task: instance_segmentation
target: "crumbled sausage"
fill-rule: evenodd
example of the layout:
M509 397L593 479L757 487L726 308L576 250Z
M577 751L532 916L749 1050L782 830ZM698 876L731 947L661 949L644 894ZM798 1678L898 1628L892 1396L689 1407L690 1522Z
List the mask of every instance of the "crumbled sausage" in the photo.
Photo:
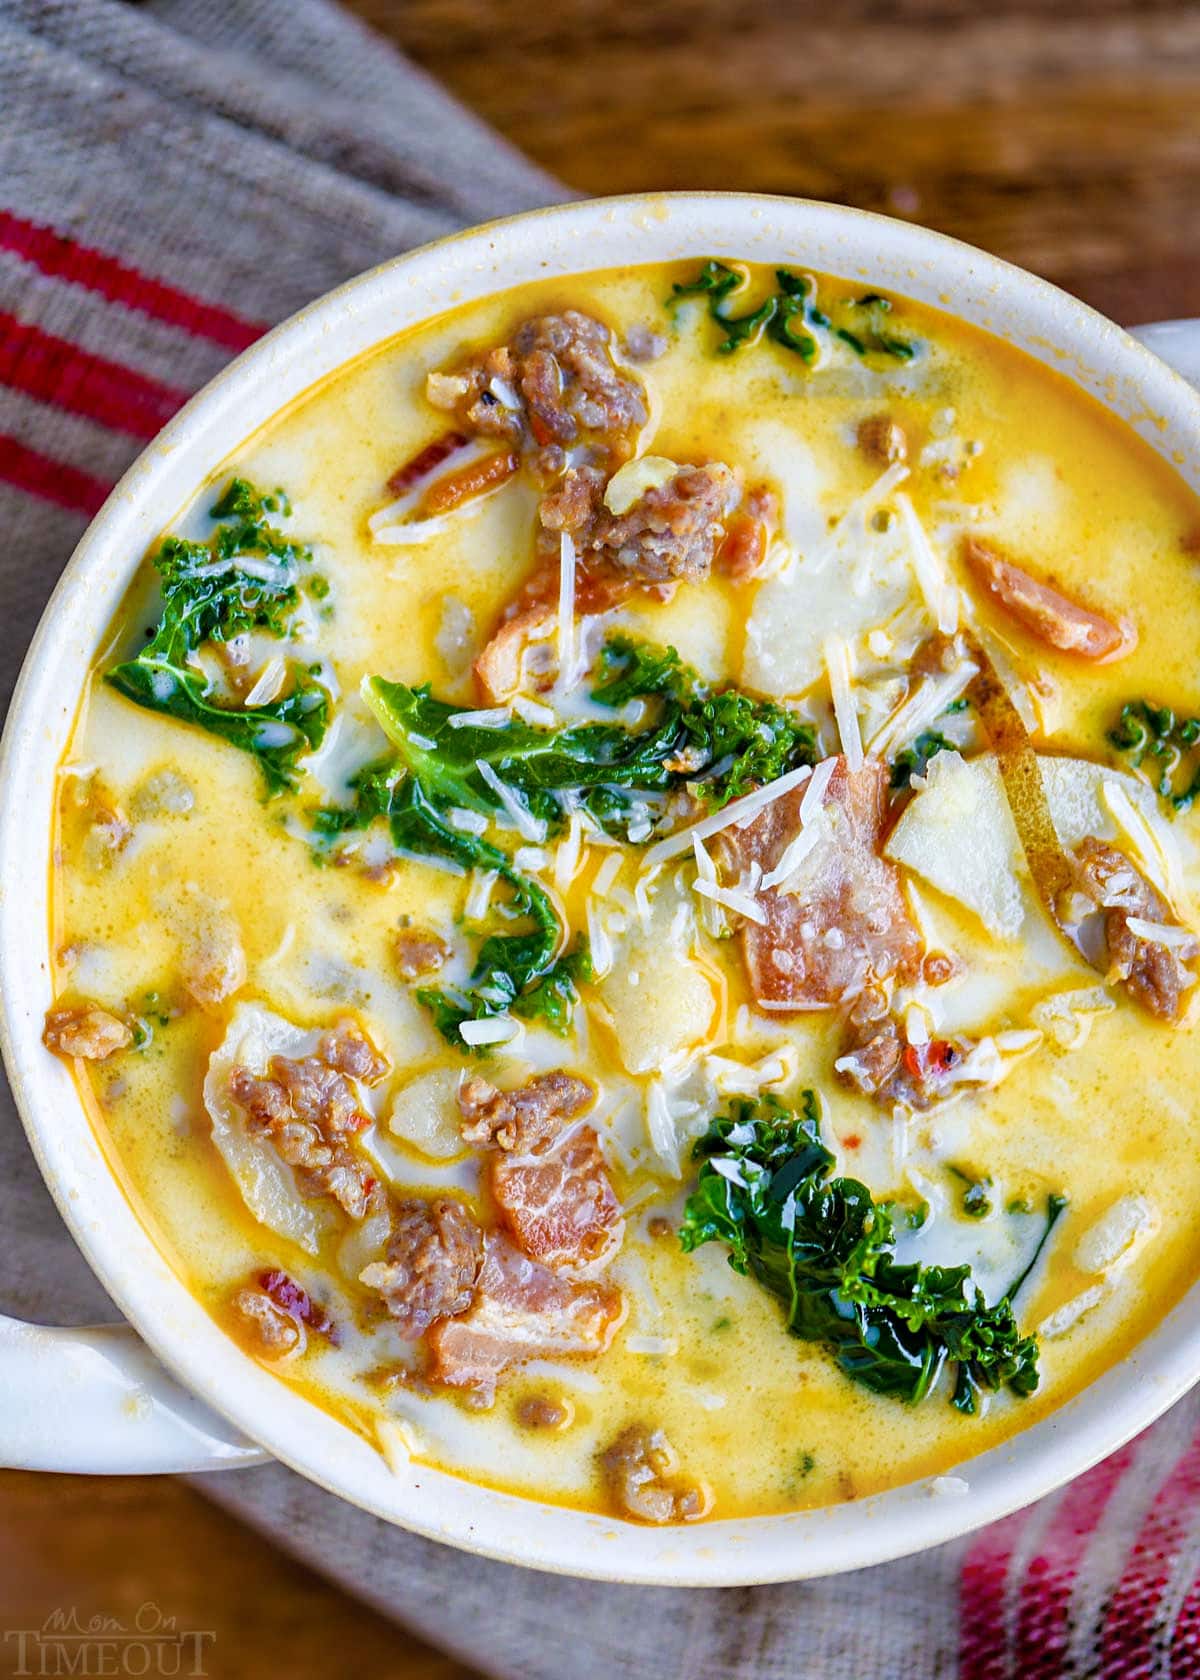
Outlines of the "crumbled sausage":
M305 1334L302 1323L285 1311L261 1288L244 1286L237 1289L231 1297L230 1305L239 1338L255 1356L275 1361L304 1350Z
M343 1022L322 1038L316 1054L296 1060L276 1055L271 1059L266 1076L256 1076L243 1066L235 1069L230 1080L230 1096L246 1112L249 1129L269 1138L283 1160L295 1169L304 1194L331 1196L353 1220L382 1205L383 1192L367 1162L348 1141L370 1124L370 1116L361 1108L350 1079L355 1077L371 1085L387 1071L387 1063L352 1022Z
M329 1068L358 1080L369 1087L378 1084L388 1073L390 1064L353 1020L343 1019L322 1037L317 1053Z
M890 1011L887 997L881 987L869 986L855 999L846 1016L840 1054L834 1067L838 1081L887 1106L901 1104L915 1110L925 1110L946 1094L946 1076L960 1064L972 1046L968 1040L932 1039L923 1044L911 1043Z
M53 1008L47 1012L43 1033L43 1042L47 1048L61 1055L92 1060L104 1060L133 1043L133 1033L125 1021L97 1005L91 1003Z
M443 966L450 954L450 948L440 936L428 930L417 928L401 928L394 938L394 951L397 970L404 980L411 981L436 972Z
M369 1264L360 1274L360 1282L381 1295L403 1338L418 1340L436 1321L463 1313L470 1307L484 1249L481 1230L461 1203L449 1198L427 1199L413 1197L395 1204L385 1260Z
M931 951L926 954L922 962L921 974L925 984L936 988L949 982L959 971L959 965L955 958L947 952Z
M524 1155L542 1151L561 1131L564 1123L583 1111L595 1098L595 1088L583 1080L558 1070L535 1077L523 1086L511 1091L501 1091L477 1074L467 1079L458 1093L458 1103L464 1119L463 1140L477 1146L490 1146Z
M1076 850L1081 886L1087 897L1104 912L1103 923L1108 979L1122 983L1136 1002L1158 1018L1175 1022L1182 1013L1185 995L1196 983L1196 973L1189 965L1200 952L1200 939L1180 946L1169 946L1140 936L1129 924L1130 918L1168 927L1181 926L1165 900L1118 849L1089 836Z
M605 324L577 310L532 318L517 328L510 343L477 355L455 369L430 375L426 396L435 407L453 413L461 429L471 435L495 436L536 450L565 449L584 443L598 447L614 466L632 454L634 438L647 419L646 396L638 379L618 366L612 355L612 333Z
M515 1408L516 1421L522 1428L533 1431L561 1431L570 1423L573 1409L569 1401L560 1396L556 1397L539 1394L522 1396Z
M643 323L633 323L628 327L624 336L623 349L628 359L640 364L649 363L659 358L666 350L668 341L665 334L651 328Z
M649 489L623 515L599 514L583 541L583 549L643 583L703 580L710 572L717 547L724 536L727 521L739 498L739 487L734 471L719 461L681 468L666 483Z
M856 435L859 449L868 460L883 465L906 460L908 453L907 436L902 426L885 413L865 417L859 424Z
M626 1428L602 1455L601 1464L613 1500L620 1514L642 1522L659 1525L696 1520L704 1515L710 1503L708 1494L700 1484L678 1477L678 1458L662 1430L637 1423Z

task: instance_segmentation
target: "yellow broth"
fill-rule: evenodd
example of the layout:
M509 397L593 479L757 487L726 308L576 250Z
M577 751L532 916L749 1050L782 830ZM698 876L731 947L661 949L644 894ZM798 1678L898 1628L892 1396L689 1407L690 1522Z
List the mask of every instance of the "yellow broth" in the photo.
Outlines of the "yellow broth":
M372 1438L377 1417L403 1420L416 1456L462 1475L543 1499L610 1509L597 1456L630 1421L662 1427L687 1473L708 1485L715 1516L769 1513L830 1503L941 1473L1045 1415L1130 1351L1190 1285L1200 1230L1200 1159L1191 1104L1200 1064L1193 1014L1172 1027L1150 1019L1117 990L1066 1049L1047 1034L996 1083L910 1119L899 1151L893 1114L833 1078L839 1031L826 1014L757 1012L735 941L697 935L682 958L633 917L607 977L586 987L571 1036L530 1029L524 1046L479 1064L504 1086L560 1065L622 1095L624 1111L599 1131L629 1226L613 1273L629 1312L607 1353L512 1373L490 1409L380 1379L399 1351L382 1314L338 1270L339 1229L315 1259L256 1223L213 1144L201 1087L235 1005L250 999L305 1028L353 1015L392 1062L380 1114L413 1076L465 1067L395 970L393 939L406 916L457 943L468 881L408 859L372 871L316 865L296 814L322 800L319 769L296 795L266 802L255 760L198 730L138 708L105 684L101 666L89 676L63 772L52 878L56 990L146 1022L149 1041L103 1062L77 1062L81 1092L140 1213L190 1289L228 1327L228 1294L252 1272L276 1266L311 1287L353 1331L333 1350L312 1334L304 1357L276 1365L280 1378ZM883 368L834 343L814 370L766 339L724 356L701 299L668 318L662 301L695 264L556 279L447 314L352 363L230 452L227 467L170 529L203 531L203 512L231 473L290 492L289 534L310 542L331 595L312 633L345 705L373 673L474 705L470 672L446 633L448 594L468 612L476 649L531 568L535 489L519 478L413 546L383 547L366 524L388 501L387 477L446 425L424 400L425 377L473 347L505 342L520 319L569 308L667 333L665 353L637 370L653 400L640 450L679 461L721 460L778 491L783 538L804 559L882 472L854 442L859 421L886 410L909 437L907 495L922 526L1034 695L1042 742L1058 753L1118 766L1107 735L1123 702L1146 695L1185 714L1196 707L1193 652L1200 641L1196 499L1142 442L1065 379L979 331L920 305L897 301L893 321L927 346L915 363ZM711 1244L687 1255L652 1219L677 1221L695 1170L683 1139L677 1178L654 1152L643 1106L668 1049L692 1068L786 1054L781 1098L816 1089L837 1168L908 1207L932 1184L940 1201L914 1252L1001 1271L1035 1226L1010 1242L1008 1202L1062 1192L1070 1203L1018 1305L1022 1330L1034 1330L1099 1282L1075 1262L1077 1240L1120 1198L1144 1197L1154 1226L1100 1282L1100 1297L1065 1332L1042 1338L1040 1387L1029 1399L994 1394L975 1418L947 1404L947 1382L915 1406L856 1387L820 1348L786 1335L778 1303ZM961 902L903 872L930 946L954 951L968 972L948 1025L979 1035L1025 1031L1046 996L1100 984L1030 910L1020 940L994 940ZM1140 639L1128 658L1097 667L1044 647L985 600L956 557L965 530L978 531L1103 612L1132 615ZM673 646L708 679L750 687L747 623L762 584L713 576L663 602L636 596L612 615L629 633ZM246 984L217 1007L197 1008L181 986L179 916L193 888L233 917L245 954ZM381 1170L399 1192L473 1187L473 1157L433 1160L389 1133L375 1126ZM610 891L635 888L638 850L589 844L560 904L572 931L585 930L598 872L623 856ZM152 568L146 560L109 639L124 657L135 653L154 617ZM1163 820L1180 859L1174 910L1195 926L1194 816ZM523 1429L516 1408L526 1395L566 1397L571 1420L556 1432ZM951 1165L992 1179L990 1218L964 1218ZM835 751L822 677L787 700L808 707ZM695 906L690 856L666 871L681 902ZM823 307L856 293L842 281L820 280ZM842 548L830 563L831 588L850 595ZM764 295L771 276L752 272L746 296ZM858 679L871 675L862 622ZM113 811L130 834L110 845Z

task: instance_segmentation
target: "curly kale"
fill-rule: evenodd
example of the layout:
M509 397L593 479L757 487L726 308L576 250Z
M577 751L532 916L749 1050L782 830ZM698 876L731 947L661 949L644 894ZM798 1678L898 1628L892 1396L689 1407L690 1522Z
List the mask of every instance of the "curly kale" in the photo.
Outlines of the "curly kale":
M494 871L509 887L508 918L527 924L520 931L488 934L481 942L469 982L462 986L418 989L416 995L448 1042L462 1049L462 1023L505 1013L541 1020L560 1034L568 1030L580 983L592 977L586 944L558 956L563 934L550 898L538 883L516 868L508 854L482 837L451 826L438 802L445 788L432 788L399 758L363 770L355 781L353 806L318 811L313 824L319 837L327 840L385 819L397 853L441 859L468 869Z
M891 330L892 301L878 292L837 302L828 312L817 306L815 279L783 268L775 270L776 289L755 308L737 316L733 311L733 298L746 283L744 274L718 261L709 259L692 281L674 283L668 306L673 309L690 296L706 297L710 316L721 328L724 336L717 347L720 354L729 354L766 336L812 365L819 351L818 331L832 334L864 359L883 357L908 363L917 353L920 344Z
M732 690L714 691L670 649L615 637L605 648L593 701L614 713L636 701L646 713L645 723L591 722L543 729L511 714L497 726L420 688L372 677L363 682L363 696L390 742L395 756L359 775L352 807L318 812L314 826L320 842L386 818L396 850L496 872L510 890L502 914L526 924L522 930L485 936L468 985L425 989L417 993L450 1043L459 1043L462 1022L510 1011L566 1032L581 983L591 977L585 946L563 952L564 934L549 896L500 847L470 831L462 812L544 836L561 828L571 811L582 811L600 826L631 839L648 840L665 811L666 796L683 787L704 807L713 809L817 756L814 730L777 705Z
M593 701L614 712L634 701L646 701L649 720L642 728L596 722L557 728L536 727L513 715L498 728L471 722L473 714L434 698L428 689L370 678L363 691L408 773L417 778L436 804L497 816L506 811L493 783L500 782L531 819L555 831L571 809L583 808L607 829L641 830L640 839L648 838L663 796L683 787L709 811L817 756L814 728L771 701L758 700L733 689L713 690L671 650L617 637L602 652L600 681L592 692Z
M679 1238L686 1252L712 1240L726 1244L732 1268L759 1281L783 1303L790 1332L827 1349L845 1374L874 1392L915 1403L929 1394L945 1368L956 1368L951 1400L956 1409L973 1415L981 1393L1006 1388L1020 1397L1033 1393L1039 1381L1036 1339L1019 1334L1012 1302L1042 1249L1001 1300L989 1307L967 1266L945 1267L896 1261L892 1210L855 1179L829 1177L834 1158L821 1141L816 1099L807 1091L799 1114L770 1099L734 1103L729 1114L715 1119L693 1152L702 1162L697 1186L686 1205ZM1046 1234L1064 1205L1056 1199Z
M927 730L919 734L910 746L900 751L892 762L890 786L896 790L908 788L911 778L924 775L930 760L941 750L957 750L958 744L948 738L938 730Z
M209 512L217 523L207 543L166 536L153 559L160 578L162 602L160 620L140 654L109 669L105 679L134 703L202 728L257 758L270 795L297 785L297 759L320 744L328 722L329 696L308 667L292 660L282 697L250 707L223 704L214 699L210 679L193 656L206 644L226 643L244 633L258 630L283 639L289 635L301 597L300 571L311 562L311 550L286 538L268 518L291 511L282 492L263 496L244 480L234 478ZM304 580L307 592L320 599L324 581L314 576Z
M1190 808L1200 790L1200 718L1179 718L1170 708L1153 706L1143 699L1124 704L1117 724L1109 733L1109 741L1127 756L1132 767L1143 772L1172 811L1183 812Z

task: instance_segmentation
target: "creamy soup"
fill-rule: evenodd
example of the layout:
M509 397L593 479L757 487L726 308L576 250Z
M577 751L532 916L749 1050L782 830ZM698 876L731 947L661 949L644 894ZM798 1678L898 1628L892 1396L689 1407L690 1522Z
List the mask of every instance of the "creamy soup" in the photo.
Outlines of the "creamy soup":
M834 279L724 260L549 281L452 312L348 365L238 447L145 559L85 689L61 781L53 866L55 1001L46 1022L139 1213L188 1287L251 1356L379 1447L381 1478L421 1460L484 1483L650 1523L769 1513L845 1500L952 1468L1049 1412L1129 1351L1191 1284L1200 1229L1197 1087L1194 651L1200 643L1200 506L1151 450L1060 375L945 314Z

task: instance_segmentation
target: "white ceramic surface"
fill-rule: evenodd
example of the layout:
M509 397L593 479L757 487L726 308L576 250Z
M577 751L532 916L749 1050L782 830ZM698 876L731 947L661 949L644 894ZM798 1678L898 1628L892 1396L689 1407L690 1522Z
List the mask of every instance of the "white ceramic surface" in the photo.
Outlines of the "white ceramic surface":
M923 1482L833 1509L657 1530L515 1498L415 1465L397 1474L359 1437L301 1398L240 1352L187 1292L137 1220L107 1166L66 1068L40 1045L49 994L47 860L56 765L66 744L82 679L142 554L201 484L254 428L346 360L446 307L533 279L625 264L722 255L808 267L859 279L945 308L1005 337L1070 376L1133 426L1200 491L1200 397L1158 357L1066 294L986 255L917 227L834 206L740 195L680 194L571 204L484 227L391 261L314 304L246 352L188 405L126 475L84 536L55 593L25 663L0 750L0 1042L30 1142L65 1220L107 1290L162 1364L155 1363L132 1330L46 1331L0 1319L0 1464L63 1470L174 1470L258 1462L266 1452L367 1510L431 1537L503 1559L567 1573L644 1583L726 1585L800 1578L862 1566L931 1546L1001 1516L1078 1474L1153 1420L1200 1377L1200 1285L1126 1361L1057 1413L960 1468L969 1491L946 1496ZM1158 353L1200 378L1200 323L1167 323L1146 332Z

